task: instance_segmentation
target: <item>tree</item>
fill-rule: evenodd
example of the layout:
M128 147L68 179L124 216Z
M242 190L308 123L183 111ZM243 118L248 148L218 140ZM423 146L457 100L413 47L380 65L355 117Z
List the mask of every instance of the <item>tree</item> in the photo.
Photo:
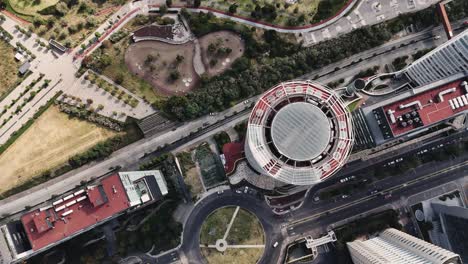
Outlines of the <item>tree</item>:
M198 8L201 4L201 0L194 0L194 7Z
M115 80L115 83L119 84L119 85L123 83L124 79L124 75L122 73L118 73L117 76L116 75L114 82Z
M176 57L176 63L179 64L183 61L185 60L183 59L185 59L183 55L178 54Z
M55 8L60 15L64 16L69 10L67 4L64 2L60 2L62 1L58 2L55 6Z
M171 5L172 7L172 0L166 0L166 6L170 7Z
M179 79L180 78L180 74L178 70L174 70L170 72L169 76L169 80L173 82Z
M168 9L167 5L165 4L164 4L160 6L159 11L161 15L163 15L167 13Z
M86 100L86 101L88 105L91 105L93 102L93 100L89 98Z
M237 3L236 5L235 3L229 6L229 13L233 14L236 13L238 5L237 7Z
M145 65L147 65L151 64L154 60L154 58L155 60L154 55L150 54L148 54L144 62Z

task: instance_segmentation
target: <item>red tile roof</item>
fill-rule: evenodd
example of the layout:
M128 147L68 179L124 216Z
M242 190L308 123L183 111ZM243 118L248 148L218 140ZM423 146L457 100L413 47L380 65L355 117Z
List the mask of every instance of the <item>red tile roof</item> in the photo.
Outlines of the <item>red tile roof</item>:
M409 124L407 127L402 127L397 122L393 125L386 111L390 110L395 111L394 115L397 120L399 117L404 115L413 111L417 112L424 126L428 126L451 117L465 110L468 110L468 105L465 105L456 109L452 109L449 103L449 99L453 99L465 94L464 88L461 86L462 80L458 80L412 96L392 103L383 107L384 112L391 129L394 136L397 136L411 131L417 127ZM422 109L417 109L417 107L411 107L402 109L398 106L410 103L418 100L422 104ZM455 87L456 89L454 92L448 93L443 96L443 102L440 102L438 97L439 93L446 90Z
M123 211L129 207L129 202L126 193L118 175L112 175L101 180L100 184L74 196L66 196L67 199L48 208L39 209L25 214L20 218L22 222L33 250L37 250L61 240L80 231L104 220L118 213Z

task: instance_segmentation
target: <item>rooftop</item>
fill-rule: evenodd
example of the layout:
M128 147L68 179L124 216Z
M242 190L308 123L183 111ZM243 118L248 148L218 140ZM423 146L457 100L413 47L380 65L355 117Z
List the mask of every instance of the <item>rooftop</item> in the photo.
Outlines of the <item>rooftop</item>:
M280 109L274 117L271 127L272 131L272 140L280 153L291 159L299 161L311 160L318 156L325 150L329 143L331 134L330 122L324 112L318 107L312 104L305 102L297 102L288 105Z
M87 187L54 202L49 206L27 213L20 218L23 224L29 240L34 251L45 247L77 233L102 221L128 208L130 204L127 195L118 175L117 174L102 179L99 185Z
M151 170L149 171L119 172L119 176L126 192L127 192L130 203L130 206L134 206L139 205L152 200L158 200L164 195L168 194L168 188L163 176L159 170Z
M463 78L432 89L424 91L407 98L393 102L383 107L384 112L393 135L396 136L407 133L419 127L425 127L437 123L453 116L468 109L468 99L465 95L468 91L462 86Z

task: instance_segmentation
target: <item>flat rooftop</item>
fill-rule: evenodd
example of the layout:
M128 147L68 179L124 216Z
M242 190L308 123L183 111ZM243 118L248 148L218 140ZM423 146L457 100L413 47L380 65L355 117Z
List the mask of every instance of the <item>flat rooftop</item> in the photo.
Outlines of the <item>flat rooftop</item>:
M455 74L447 78L422 86L410 89L402 90L384 97L383 99L372 102L361 108L370 132L374 140L376 145L380 145L396 137L405 136L413 136L428 129L434 125L468 111L468 96L465 87L461 84L467 80L468 72L464 72Z
M32 248L35 251L60 241L85 229L101 222L130 207L129 201L123 185L118 175L114 174L101 180L99 184L79 190L63 198L56 200L49 206L38 209L23 215L21 219Z
M462 85L463 79L461 79L423 92L407 98L394 102L383 107L386 118L393 135L395 137L409 132L419 127L429 126L449 118L468 109L468 97L465 96L468 92Z

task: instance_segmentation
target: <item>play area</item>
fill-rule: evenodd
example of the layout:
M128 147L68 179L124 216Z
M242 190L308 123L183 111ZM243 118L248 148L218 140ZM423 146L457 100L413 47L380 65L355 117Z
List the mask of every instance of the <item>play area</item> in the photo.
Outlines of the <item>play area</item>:
M159 92L166 95L182 95L194 88L199 79L194 69L193 62L194 51L195 45L191 42L177 45L164 43L159 41L142 41L130 45L126 51L125 56L125 62L130 71L151 84Z
M230 31L218 31L204 36L199 39L202 52L202 59L208 76L214 76L221 73L230 67L234 61L242 56L244 52L244 43L240 36Z

